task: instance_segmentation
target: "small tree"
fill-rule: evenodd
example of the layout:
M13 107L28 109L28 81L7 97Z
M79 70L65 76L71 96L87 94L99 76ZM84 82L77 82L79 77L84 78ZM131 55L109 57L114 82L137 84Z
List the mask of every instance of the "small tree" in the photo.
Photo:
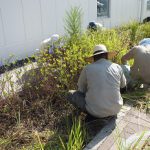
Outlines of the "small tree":
M73 7L70 9L71 10L66 12L65 23L65 28L64 26L66 33L66 34L70 36L70 38L78 35L81 33L82 16L82 12L81 8L77 7Z

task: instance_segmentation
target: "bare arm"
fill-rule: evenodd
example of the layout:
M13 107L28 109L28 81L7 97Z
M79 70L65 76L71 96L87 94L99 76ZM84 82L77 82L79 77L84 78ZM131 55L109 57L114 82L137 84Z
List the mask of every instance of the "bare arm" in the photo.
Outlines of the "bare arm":
M134 54L134 48L132 48L128 53L124 55L121 59L122 64L126 64L127 60L129 60L133 58Z

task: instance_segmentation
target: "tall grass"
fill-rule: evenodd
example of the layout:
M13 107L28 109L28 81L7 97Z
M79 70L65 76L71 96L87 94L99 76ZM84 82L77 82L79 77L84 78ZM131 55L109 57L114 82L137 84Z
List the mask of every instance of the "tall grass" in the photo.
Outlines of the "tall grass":
M135 42L137 43L144 38L150 38L150 23L146 23L141 25L140 25L137 30L135 37Z
M80 119L75 118L73 122L73 124L71 130L69 134L68 140L65 142L60 136L61 146L60 144L60 149L65 150L82 150L84 146L84 143L86 136L85 128L82 126L81 121Z
M130 40L128 41L130 45L130 47L135 46L133 45L137 44L136 37L137 31L140 25L138 22L134 21L132 22L131 22L120 27L115 30L118 30L120 32L128 32Z

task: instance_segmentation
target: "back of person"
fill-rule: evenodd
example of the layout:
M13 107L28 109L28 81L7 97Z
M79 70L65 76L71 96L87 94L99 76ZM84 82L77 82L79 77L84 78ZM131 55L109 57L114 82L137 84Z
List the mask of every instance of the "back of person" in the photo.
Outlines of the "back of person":
M123 106L123 101L120 92L120 87L124 87L126 83L124 78L123 72L121 68L118 64L113 63L105 59L101 59L97 61L96 62L89 65L85 68L86 71L87 83L86 102L86 108L88 112L94 116L99 117L105 117L115 115L118 113L121 108L122 104Z
M138 74L137 78L141 78L141 80L147 83L150 83L150 68L149 70L150 64L150 45L144 46L140 45L133 48L134 52L133 50L134 56L134 64L133 68L135 68L135 69L138 73L136 74ZM133 70L134 72L134 69Z
M127 64L127 61L133 59L134 61L133 65L130 70L131 70L131 72L130 74L132 79L130 83L131 87L135 87L136 86L138 87L140 83L149 84L150 84L150 68L149 70L150 62L150 38L143 38L138 44L138 46L135 46L123 56L122 55L121 61L123 65ZM128 86L129 88L129 85Z

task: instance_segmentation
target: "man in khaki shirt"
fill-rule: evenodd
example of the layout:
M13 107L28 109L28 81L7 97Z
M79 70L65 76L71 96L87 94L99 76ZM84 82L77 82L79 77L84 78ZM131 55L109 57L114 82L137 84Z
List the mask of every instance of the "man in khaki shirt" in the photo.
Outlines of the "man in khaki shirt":
M143 83L150 84L150 38L146 38L141 41L140 41L138 46L134 46L129 52L122 57L122 64L126 64L127 62L127 60L134 59L134 63L132 67L131 68L131 73L130 73L132 78L135 80L139 81Z
M89 58L93 59L93 57L94 61L93 63L86 66L82 71L78 81L78 91L72 94L72 99L70 96L70 102L82 110L97 118L102 118L111 116L115 115L120 111L121 107L123 104L123 100L120 93L120 88L124 88L126 85L126 80L121 67L117 64L113 63L107 59L114 53L109 53L104 45L100 44L95 46L93 56Z

